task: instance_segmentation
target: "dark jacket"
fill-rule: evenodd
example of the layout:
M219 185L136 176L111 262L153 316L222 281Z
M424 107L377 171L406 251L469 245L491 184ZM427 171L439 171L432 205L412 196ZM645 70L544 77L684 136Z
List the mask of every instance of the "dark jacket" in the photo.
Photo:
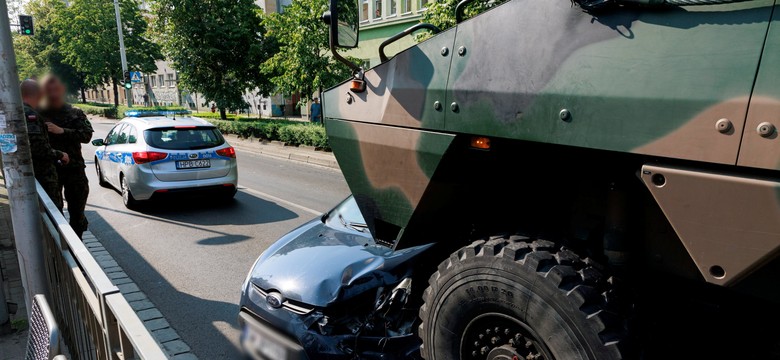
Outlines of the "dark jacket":
M94 131L89 121L83 111L68 104L58 109L45 109L42 114L46 120L63 128L64 134L49 134L50 143L53 148L67 153L70 158L70 162L64 168L85 168L86 166L81 150L81 144L90 142Z
M48 180L52 180L56 182L57 178L56 169L56 162L62 158L62 151L56 150L51 146L48 131L46 126L44 120L37 111L27 104L24 104L24 110L28 136L29 139L34 171L37 179L41 182Z

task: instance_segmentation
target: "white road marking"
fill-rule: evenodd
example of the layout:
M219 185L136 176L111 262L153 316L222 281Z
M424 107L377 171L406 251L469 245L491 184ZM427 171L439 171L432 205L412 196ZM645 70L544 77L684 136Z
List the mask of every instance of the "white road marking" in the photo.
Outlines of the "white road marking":
M277 197L266 193L243 186L239 183L239 190L243 190L250 193L270 200L288 205L310 213L316 215L320 215L324 212L312 209Z

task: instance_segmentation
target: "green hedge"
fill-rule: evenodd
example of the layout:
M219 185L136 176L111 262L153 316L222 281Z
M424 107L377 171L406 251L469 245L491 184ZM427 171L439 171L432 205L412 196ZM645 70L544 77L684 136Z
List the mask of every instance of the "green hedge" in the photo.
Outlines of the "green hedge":
M114 107L113 104L93 103L82 104L82 103L72 104L81 109L86 113L89 114L101 116L108 118L115 119L119 117L124 117L124 112L131 109L125 105L121 105L118 107ZM150 107L136 106L131 108L134 110L187 110L186 108L179 106L160 106Z
M220 120L220 113L218 112L213 113L209 112L196 112L191 115L193 116L205 119L215 119ZM234 114L229 114L229 112L226 116L228 121L229 120L234 120L238 119L238 116ZM257 119L251 119L254 120L259 120Z
M72 104L76 107L79 108L87 114L95 115L104 117L109 118L117 118L117 108L110 106L101 106L93 104L84 104L78 103L80 104Z
M244 138L252 137L274 141L281 141L292 146L304 145L313 146L325 150L330 150L325 128L317 124L303 123L297 121L277 120L241 121L219 120L208 119L223 133L235 135Z

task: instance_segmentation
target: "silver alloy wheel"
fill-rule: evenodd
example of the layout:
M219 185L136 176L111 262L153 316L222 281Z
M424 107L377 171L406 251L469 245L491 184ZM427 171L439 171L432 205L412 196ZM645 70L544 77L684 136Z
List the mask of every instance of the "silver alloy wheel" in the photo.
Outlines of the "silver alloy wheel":
M124 204L127 205L130 203L130 192L128 186L127 181L125 177L122 177L121 184L121 191Z

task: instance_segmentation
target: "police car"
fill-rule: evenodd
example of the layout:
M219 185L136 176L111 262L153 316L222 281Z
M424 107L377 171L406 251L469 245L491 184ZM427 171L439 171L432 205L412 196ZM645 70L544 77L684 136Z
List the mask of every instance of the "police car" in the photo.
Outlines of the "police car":
M97 139L91 143L97 147L95 154L95 166L100 185L111 186L121 191L125 207L132 208L144 200L181 193L200 192L221 200L232 199L237 190L237 164L235 149L228 144L218 129L207 121L180 113L146 112L126 112L126 117L115 126L104 139Z

